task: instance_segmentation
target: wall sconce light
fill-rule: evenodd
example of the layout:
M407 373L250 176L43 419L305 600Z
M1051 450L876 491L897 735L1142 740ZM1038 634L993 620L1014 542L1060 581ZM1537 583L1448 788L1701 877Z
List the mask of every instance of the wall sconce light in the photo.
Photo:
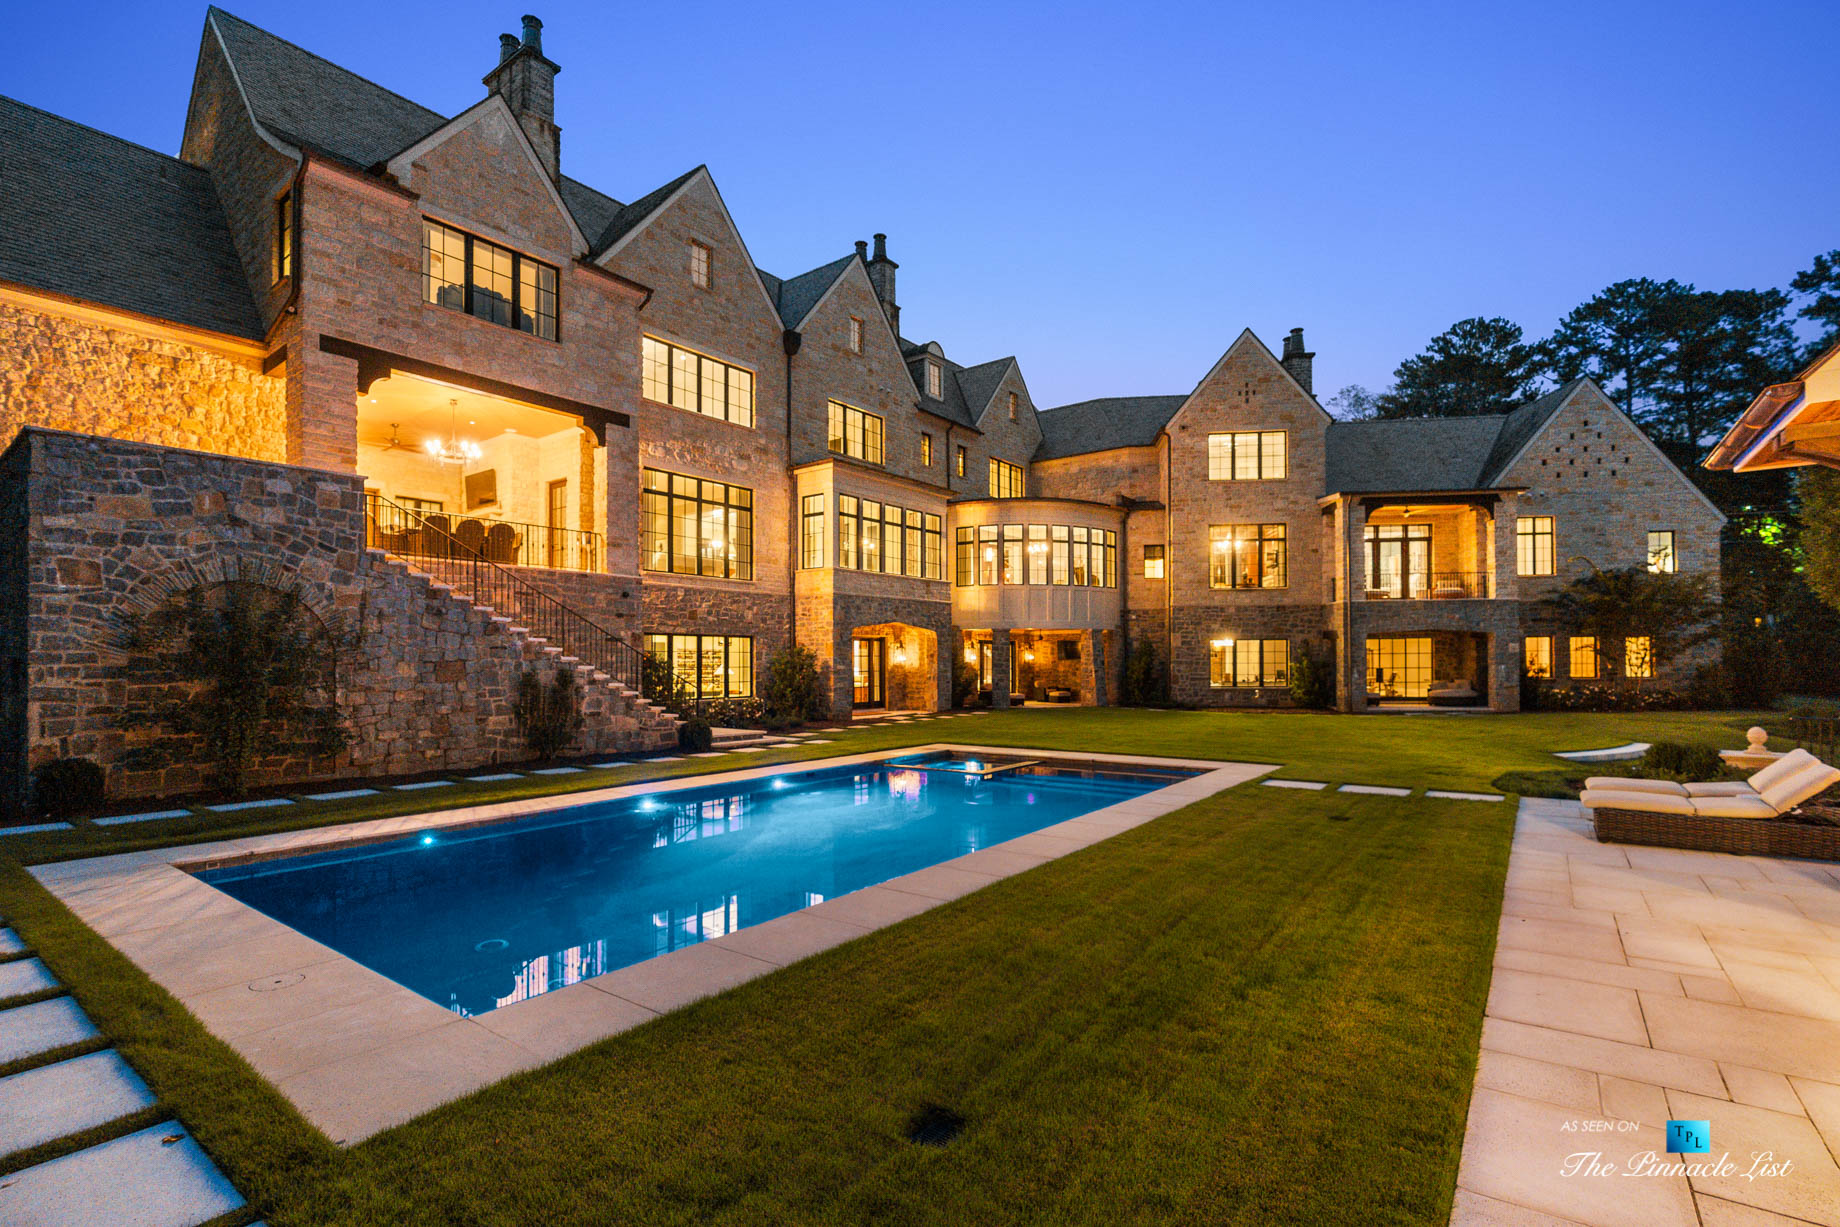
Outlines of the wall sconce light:
M975 664L978 659L978 650L975 642L971 642L966 645L964 656L967 662Z
M904 643L904 637L900 637L895 640L891 654L892 663L899 665L904 664L906 660L906 655Z
M1024 651L1023 658L1026 663L1034 663L1035 659L1035 652L1031 649Z
M1228 638L1223 638L1211 641L1211 646L1216 648L1227 649L1233 648L1235 640Z

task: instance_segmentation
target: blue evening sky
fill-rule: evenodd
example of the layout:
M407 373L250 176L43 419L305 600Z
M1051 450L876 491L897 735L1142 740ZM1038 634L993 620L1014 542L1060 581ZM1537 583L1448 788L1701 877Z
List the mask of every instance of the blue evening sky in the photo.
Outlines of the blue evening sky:
M1352 382L1380 388L1400 360L1459 317L1503 314L1542 336L1568 308L1621 277L1674 277L1710 288L1778 286L1840 240L1840 161L1828 155L1818 62L1833 32L1832 2L1447 4L861 3L532 2L545 22L545 52L556 61L565 171L627 201L699 162L709 163L759 265L786 276L849 252L851 241L884 230L898 262L905 333L970 364L1014 352L1042 406L1100 395L1187 392L1245 325L1276 349L1289 326L1305 326L1323 397ZM0 92L159 149L176 152L205 5L107 4L21 11ZM518 29L519 4L235 1L230 10L421 103L452 114L478 99L501 32Z

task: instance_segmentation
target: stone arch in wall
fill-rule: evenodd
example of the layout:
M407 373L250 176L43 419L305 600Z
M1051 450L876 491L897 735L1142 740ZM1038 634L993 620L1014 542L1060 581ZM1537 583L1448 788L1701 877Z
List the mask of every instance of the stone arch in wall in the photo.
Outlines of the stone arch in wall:
M941 709L950 696L940 694L940 670L939 665L940 637L935 630L902 622L885 622L854 627L850 634L853 648L855 640L880 641L883 645L883 706L890 710L917 710L930 712ZM854 675L856 662L853 653L843 664Z

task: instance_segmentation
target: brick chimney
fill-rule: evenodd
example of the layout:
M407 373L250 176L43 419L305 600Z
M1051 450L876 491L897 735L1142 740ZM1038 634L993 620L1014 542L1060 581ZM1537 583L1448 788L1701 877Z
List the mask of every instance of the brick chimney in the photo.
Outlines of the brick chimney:
M1306 351L1303 334L1303 328L1292 328L1283 343L1281 363L1306 392L1313 394L1313 352Z
M541 44L542 23L536 16L526 15L522 17L522 37L504 33L500 37L500 56L498 65L482 79L489 93L502 96L530 140L552 181L560 180L560 130L554 121L554 78L560 67L543 55Z
M896 298L896 271L899 267L897 263L888 258L886 251L886 234L874 234L874 248L872 257L867 260L867 270L878 299L889 321L891 329L899 336L899 309ZM858 255L862 253L865 244L857 242Z

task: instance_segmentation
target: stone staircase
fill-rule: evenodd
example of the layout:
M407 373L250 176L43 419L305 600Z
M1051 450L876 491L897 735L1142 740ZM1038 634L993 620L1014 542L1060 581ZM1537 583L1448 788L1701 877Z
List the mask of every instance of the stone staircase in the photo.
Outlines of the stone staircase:
M365 552L373 572L401 576L425 589L430 599L450 602L459 607L482 636L507 638L525 663L572 670L583 692L583 725L581 753L665 750L677 745L681 719L618 680L594 663L577 658L526 627L518 609L501 610L475 601L473 596L416 568L411 561L372 547Z

